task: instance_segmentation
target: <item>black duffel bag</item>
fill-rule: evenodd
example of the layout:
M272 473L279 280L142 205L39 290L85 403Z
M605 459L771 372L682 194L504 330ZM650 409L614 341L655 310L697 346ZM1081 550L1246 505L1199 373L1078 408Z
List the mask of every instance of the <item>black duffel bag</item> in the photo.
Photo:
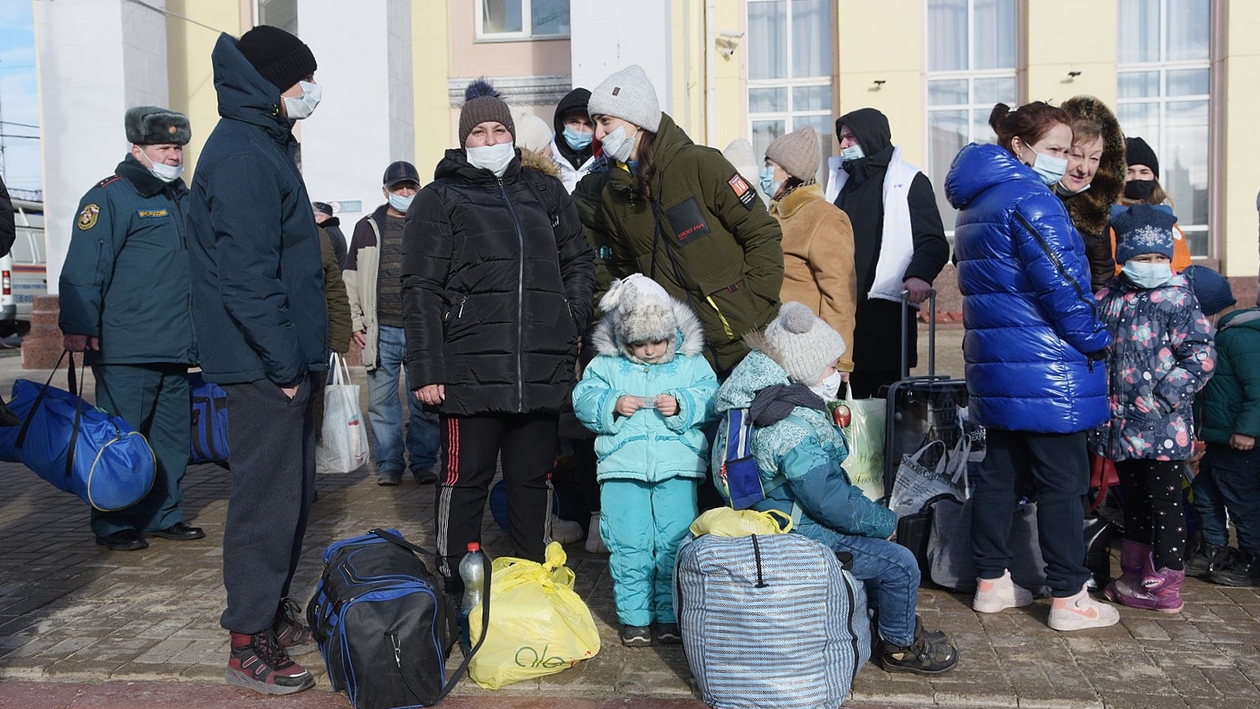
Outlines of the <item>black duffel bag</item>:
M366 535L333 543L324 553L324 571L307 609L307 619L326 664L333 690L346 692L356 709L393 709L437 704L459 681L484 637L484 633L454 673L447 677L446 660L459 636L460 615L457 603L447 596L418 554L436 555L404 540L395 530L373 529ZM491 571L485 560L481 627L489 626L489 583Z

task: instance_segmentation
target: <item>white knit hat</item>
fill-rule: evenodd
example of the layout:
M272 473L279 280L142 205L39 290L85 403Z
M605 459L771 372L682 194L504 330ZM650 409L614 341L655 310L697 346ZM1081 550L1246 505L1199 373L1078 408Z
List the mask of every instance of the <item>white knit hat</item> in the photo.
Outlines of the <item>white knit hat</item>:
M512 115L515 126L515 143L517 147L524 148L540 153L551 144L553 133L551 128L545 120L532 113L518 109L512 109Z
M641 274L633 274L624 279L614 280L600 302L600 308L606 317L611 319L617 345L623 347L636 343L677 340L678 321L673 308L673 301L663 287L650 278Z
M592 91L587 110L591 116L606 115L622 119L653 133L658 132L662 114L655 89L642 68L637 65L631 65L608 77Z
M817 316L806 306L798 302L782 303L779 314L766 328L763 336L767 345L772 351L765 353L782 366L792 380L810 385L815 384L826 367L833 366L847 350L846 344L840 334Z

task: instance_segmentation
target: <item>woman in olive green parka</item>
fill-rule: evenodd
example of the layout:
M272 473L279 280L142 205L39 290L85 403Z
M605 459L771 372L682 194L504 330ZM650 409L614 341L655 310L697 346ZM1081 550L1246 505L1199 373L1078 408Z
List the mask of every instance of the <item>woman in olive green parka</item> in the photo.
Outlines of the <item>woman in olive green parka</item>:
M762 329L777 315L784 263L779 225L769 214L754 190L718 150L694 145L685 132L660 110L655 90L641 68L634 64L610 76L593 91L588 108L606 156L611 159L609 179L602 193L600 209L613 253L609 268L617 278L640 272L659 282L672 296L687 303L702 321L707 344L705 354L721 378L747 355L744 334Z

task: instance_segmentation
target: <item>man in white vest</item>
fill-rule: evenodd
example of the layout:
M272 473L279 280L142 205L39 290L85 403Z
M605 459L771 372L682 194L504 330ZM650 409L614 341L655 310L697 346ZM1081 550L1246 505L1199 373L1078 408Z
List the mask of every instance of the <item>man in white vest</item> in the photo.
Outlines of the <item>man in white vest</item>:
M853 226L858 300L853 347L855 368L849 377L849 386L856 399L881 395L880 388L899 380L903 336L909 351L909 366L917 366L915 320L901 333L901 291L909 291L909 301L916 306L926 299L932 283L949 258L949 247L930 181L918 168L904 161L901 150L892 144L888 118L875 108L864 108L842 115L835 123L842 155L829 158L830 174L826 197L847 214Z

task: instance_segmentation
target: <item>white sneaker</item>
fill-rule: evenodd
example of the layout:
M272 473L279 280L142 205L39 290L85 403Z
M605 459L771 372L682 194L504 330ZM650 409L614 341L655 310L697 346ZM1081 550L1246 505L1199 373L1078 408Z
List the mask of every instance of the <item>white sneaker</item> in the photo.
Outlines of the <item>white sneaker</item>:
M1015 584L1012 579L1008 569L1001 577L995 580L988 580L977 578L977 591L973 600L973 610L982 613L996 613L1009 608L1027 606L1033 602L1033 595L1027 590ZM993 585L987 590L979 590L989 584Z
M582 539L582 529L579 523L559 518L553 515L551 523L551 540L564 544L576 542Z
M1096 601L1089 596L1086 584L1078 594L1064 599L1053 598L1048 620L1049 628L1060 631L1069 631L1110 626L1116 624L1120 618L1118 611L1113 607Z
M610 553L607 547L604 543L600 534L599 524L601 516L599 512L594 512L591 516L585 547L586 551L590 553Z

